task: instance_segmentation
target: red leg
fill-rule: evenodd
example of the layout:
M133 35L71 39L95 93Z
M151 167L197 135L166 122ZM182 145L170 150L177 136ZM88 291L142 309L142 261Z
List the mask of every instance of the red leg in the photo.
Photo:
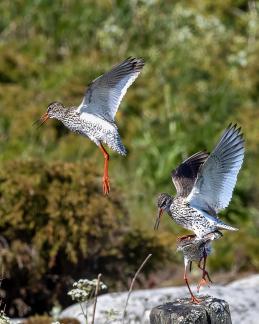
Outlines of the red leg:
M197 287L197 291L199 292L201 286L208 285L209 288L209 283L207 282L213 283L212 282L212 281L207 271L206 270L206 264L207 256L205 252L204 256L204 260L203 267L201 267L201 263L202 259L199 261L198 266L202 271L202 277ZM208 281L206 280L208 279ZM206 278L207 276L207 279Z
M200 300L194 296L194 295L191 290L189 285L188 280L186 273L186 268L187 264L185 267L184 275L184 279L188 289L191 296L191 302L197 304L201 303L200 302Z
M104 156L104 167L103 184L103 192L105 195L109 193L110 191L110 185L108 171L109 155L101 143L100 146L99 146Z

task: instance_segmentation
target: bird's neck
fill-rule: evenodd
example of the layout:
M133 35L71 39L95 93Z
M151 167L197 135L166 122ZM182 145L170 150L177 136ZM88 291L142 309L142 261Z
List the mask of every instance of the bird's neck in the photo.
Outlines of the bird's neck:
M79 132L81 129L81 123L79 115L76 110L77 109L71 108L64 108L62 114L58 119L69 129L74 132Z
M173 199L166 205L165 210L167 213L170 213L170 208L173 201Z
M59 112L55 118L61 121L65 121L65 120L73 118L76 114L76 112L74 108L75 107L71 108L64 107L63 109L59 111Z

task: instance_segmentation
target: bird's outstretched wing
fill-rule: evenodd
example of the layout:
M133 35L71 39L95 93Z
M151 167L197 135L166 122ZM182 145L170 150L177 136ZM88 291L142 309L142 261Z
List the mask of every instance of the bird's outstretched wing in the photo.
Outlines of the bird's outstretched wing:
M77 110L81 115L83 119L85 113L90 113L96 115L113 122L120 103L128 88L135 80L138 76L142 69L144 65L143 59L132 58L130 57L115 67L110 71L100 76L91 82L85 94L85 97Z
M213 210L216 213L227 207L232 197L233 190L237 180L237 176L243 162L244 156L244 140L241 132L241 128L237 128L237 125L230 124L223 134L220 140L213 151L200 169L196 180L192 190L187 199L187 200L191 206L210 212Z
M172 174L172 180L177 191L177 196L187 197L190 193L192 189L196 179L199 170L206 160L208 158L209 154L206 152L201 151L196 153L181 163L176 169L172 171L171 176Z

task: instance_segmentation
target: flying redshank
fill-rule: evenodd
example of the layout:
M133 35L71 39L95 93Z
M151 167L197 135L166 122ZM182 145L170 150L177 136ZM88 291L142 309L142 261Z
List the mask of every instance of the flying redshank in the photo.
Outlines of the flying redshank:
M178 168L172 171L172 180L177 191L177 195L175 199L180 196L186 197L191 191L195 181L197 177L198 172L200 168L204 163L207 159L209 155L207 152L197 152L190 157L183 161ZM160 218L165 210L172 218L170 207L173 202L174 198L168 194L164 193L160 193L157 200L157 204L159 212L155 225L154 229L158 229L160 221ZM175 222L178 222L177 218ZM195 235L192 236L195 237Z
M201 152L197 153L182 163L177 169L172 171L172 179L177 191L175 198L165 193L159 195L157 202L159 213L156 221L155 228L158 228L161 215L165 211L174 219L176 223L189 230L193 231L198 239L209 233L219 229L223 229L235 231L237 229L226 224L217 217L218 213L229 205L236 182L238 173L242 165L244 157L244 142L240 127L230 124L224 132L221 138L210 155L205 152Z
M100 149L104 157L103 194L108 194L110 190L110 184L108 172L108 167L109 155L103 145L103 143L108 145L108 147L122 155L126 155L126 150L121 140L118 129L115 123L115 116L121 101L129 86L136 80L144 65L143 59L132 58L128 58L108 72L100 76L90 83L81 104L77 107L64 107L62 103L56 102L49 104L47 111L38 121L40 126L50 118L55 118L61 121L69 130L87 137L95 143Z
M208 273L206 270L206 262L207 256L211 254L212 250L211 241L218 239L222 237L222 233L218 231L215 231L204 236L203 238L199 239L196 236L191 238L190 237L178 240L177 243L177 251L182 251L184 258L184 279L190 293L192 302L197 303L201 301L193 294L189 285L187 274L187 268L190 264L190 272L193 261L197 262L198 266L202 271L202 277L197 288L199 292L199 290L201 285L207 284L207 281L212 282ZM200 265L203 258L204 260L203 266Z

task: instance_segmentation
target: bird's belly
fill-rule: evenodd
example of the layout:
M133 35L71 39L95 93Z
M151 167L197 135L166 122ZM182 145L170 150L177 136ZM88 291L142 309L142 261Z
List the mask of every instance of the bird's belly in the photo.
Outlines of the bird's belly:
M217 229L216 224L213 217L206 213L197 209L193 208L195 211L195 216L193 220L193 230L197 237L201 238Z
M194 208L188 206L177 209L176 207L175 211L172 211L172 216L176 223L184 228L192 231L200 238L216 229L215 225L206 218L205 217L202 212Z
M195 245L189 245L183 249L183 255L187 257L189 261L199 261L204 257L205 247L201 248L199 245Z
M172 212L172 217L178 225L179 225L186 229L191 230L192 230L193 215L192 211L188 208L176 208L170 212Z
M72 131L87 137L94 142L98 146L102 143L106 144L112 149L122 155L126 155L126 150L121 141L118 131L117 126L113 123L105 120L97 116L90 114L84 114L84 118L80 117L74 118L73 123L69 120L63 120L63 124Z
M103 141L108 137L117 132L117 128L115 124L110 123L107 121L96 116L86 122L82 120L82 124L87 136L97 139L99 141Z
M71 131L76 133L87 137L98 145L99 145L101 141L106 141L108 137L110 137L117 131L117 127L111 123L108 122L104 120L97 116L95 116L88 114L89 115L86 120L86 118L79 118L75 122L75 120L71 124L69 120L65 120L63 121L64 125L70 129Z

